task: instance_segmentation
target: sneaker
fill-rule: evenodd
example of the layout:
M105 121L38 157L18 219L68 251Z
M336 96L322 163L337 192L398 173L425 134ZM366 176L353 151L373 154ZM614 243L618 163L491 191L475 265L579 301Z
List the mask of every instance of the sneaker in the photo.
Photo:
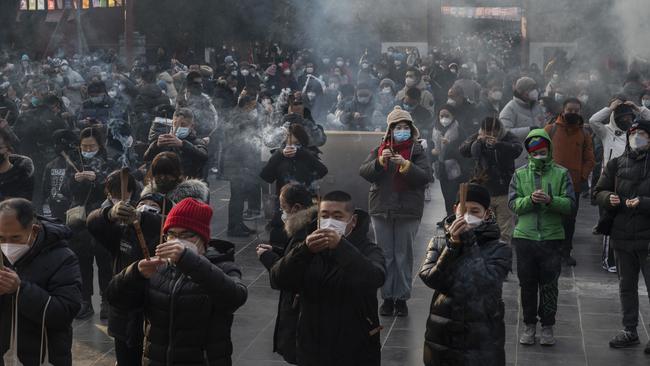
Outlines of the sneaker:
M545 346L553 346L556 342L555 338L554 337L553 327L551 326L542 326L541 330L540 339L540 345Z
M263 216L261 212L257 210L247 210L243 215L243 220L246 221L253 221L258 220L263 218Z
M407 304L405 300L396 300L395 303L395 315L399 317L404 317L408 316L408 309Z
M107 320L109 316L109 307L107 303L103 300L102 301L100 307L100 320Z
M633 346L640 344L640 341L637 333L631 331L625 330L621 330L609 343L610 347L615 348L625 348Z
M519 343L523 345L534 345L535 343L536 328L536 324L526 324L523 332L521 336L520 335Z
M241 227L242 230L248 232L249 234L253 234L257 233L257 230L249 228L249 227L242 223L240 227Z
M617 273L617 266L611 266L607 269L609 273Z
M394 312L394 300L392 299L385 299L380 307L379 312L381 316L393 316Z
M432 198L431 195L430 187L428 186L425 188L424 197L425 202L430 202Z
M571 255L567 255L562 257L562 264L566 266L570 266L573 267L577 265L577 261Z
M94 314L95 313L91 302L82 302L81 308L76 317L76 319L81 320L85 320L91 318Z
M246 231L242 228L240 227L236 227L238 228L228 229L227 234L230 237L248 237L252 234L250 232Z

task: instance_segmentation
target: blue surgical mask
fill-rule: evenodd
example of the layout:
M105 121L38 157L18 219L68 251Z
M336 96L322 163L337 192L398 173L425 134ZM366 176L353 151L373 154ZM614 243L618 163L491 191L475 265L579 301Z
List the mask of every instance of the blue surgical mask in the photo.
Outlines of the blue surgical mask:
M81 153L84 159L91 159L97 155L98 151L89 151L91 152L82 151Z
M31 104L35 107L39 106L41 103L40 98L33 96L31 98Z
M403 142L407 140L411 137L411 131L409 130L395 130L393 133L394 138L396 142Z
M175 134L177 138L182 139L186 138L189 134L190 133L190 129L187 127L178 127Z

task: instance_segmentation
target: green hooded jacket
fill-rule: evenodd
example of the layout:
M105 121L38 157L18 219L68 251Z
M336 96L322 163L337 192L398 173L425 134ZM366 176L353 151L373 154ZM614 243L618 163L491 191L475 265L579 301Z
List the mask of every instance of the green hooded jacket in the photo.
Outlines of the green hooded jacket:
M536 241L563 240L565 236L563 225L563 219L572 212L575 205L574 191L569 173L567 169L558 165L553 161L551 140L548 134L542 129L535 129L530 132L525 141L525 147L532 138L539 137L546 139L549 144L549 157L543 160L530 159L528 164L516 170L512 178L509 189L509 207L518 217L514 232L513 238L527 239ZM537 204L533 202L531 194L539 188L552 198L550 204Z

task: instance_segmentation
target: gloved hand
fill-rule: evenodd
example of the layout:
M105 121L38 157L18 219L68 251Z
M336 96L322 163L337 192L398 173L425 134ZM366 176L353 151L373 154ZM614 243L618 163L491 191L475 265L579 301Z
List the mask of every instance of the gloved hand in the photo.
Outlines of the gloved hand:
M110 220L114 222L118 221L126 224L130 224L137 219L137 213L136 209L127 202L121 201L115 204L110 210L108 215Z

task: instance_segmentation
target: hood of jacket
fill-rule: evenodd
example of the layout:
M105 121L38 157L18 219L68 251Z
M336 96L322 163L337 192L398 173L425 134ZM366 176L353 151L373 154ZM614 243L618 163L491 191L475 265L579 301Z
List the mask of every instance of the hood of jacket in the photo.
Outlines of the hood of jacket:
M548 157L546 162L543 169L545 169L553 163L553 145L550 137L547 132L543 129L534 129L528 134L525 140L524 145L524 149L528 149L526 147L531 139L535 137L539 137L543 138L547 140L549 144L548 151ZM532 169L531 159L528 153L528 158L529 162L528 166Z
M169 199L176 203L177 203L186 198L194 198L201 201L205 203L209 202L210 192L207 183L201 180L197 179L187 179L178 184L174 190L173 190L167 195Z
M298 232L306 226L314 221L317 217L318 208L317 205L313 205L313 206L295 213L288 217L284 224L284 229L287 235L291 238Z
M205 255L212 263L218 263L227 261L234 262L235 258L235 247L233 243L227 241L215 239L211 239L208 244L207 249Z
M28 252L20 259L16 262L16 266L19 266L28 263L40 254L45 251L67 246L66 241L72 237L72 231L56 219L39 216L37 218L37 223L41 228L34 243Z
M9 161L14 167L16 169L21 172L24 172L27 177L31 177L34 173L35 168L32 159L26 156L14 154L9 154Z

